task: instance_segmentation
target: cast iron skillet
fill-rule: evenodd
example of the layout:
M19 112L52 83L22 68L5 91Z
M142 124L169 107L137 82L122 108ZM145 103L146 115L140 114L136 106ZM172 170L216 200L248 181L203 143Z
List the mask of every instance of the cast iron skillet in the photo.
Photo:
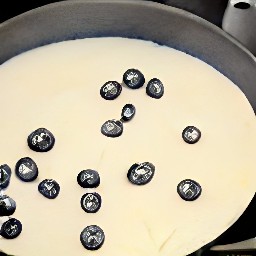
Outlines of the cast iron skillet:
M135 0L75 0L55 3L35 9L6 21L0 25L0 64L20 53L34 48L55 42L74 39L93 37L113 36L143 39L148 40L177 49L199 58L212 66L218 70L239 86L246 96L256 112L256 60L254 56L233 38L229 36L223 31L214 25L192 14L182 10L149 1Z

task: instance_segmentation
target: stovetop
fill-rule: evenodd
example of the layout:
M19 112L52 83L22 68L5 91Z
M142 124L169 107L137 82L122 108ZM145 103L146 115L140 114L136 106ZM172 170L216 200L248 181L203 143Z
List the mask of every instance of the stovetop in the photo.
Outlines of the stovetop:
M161 3L183 9L193 13L211 22L220 27L221 27L222 20L228 1L229 0L170 0L144 0L147 1L153 1ZM60 2L61 0L50 1L50 0L21 1L20 1L7 0L5 1L0 1L0 23L12 17L34 8L42 6L51 3L56 2Z

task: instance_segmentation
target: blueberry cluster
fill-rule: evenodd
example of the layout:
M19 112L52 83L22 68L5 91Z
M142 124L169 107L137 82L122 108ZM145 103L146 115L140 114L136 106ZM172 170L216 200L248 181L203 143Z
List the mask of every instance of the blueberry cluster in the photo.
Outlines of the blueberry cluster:
M90 192L89 189L93 188L97 188L100 184L100 177L98 172L94 170L88 169L86 170L82 170L77 176L77 181L79 185L83 188L87 188L88 192L83 195L80 201L81 207L85 212L90 213L95 213L100 209L102 201L101 197L98 193L94 192Z
M77 182L82 188L86 188L88 191L81 197L80 204L82 209L87 213L94 213L98 212L101 207L102 200L100 194L92 192L88 189L97 188L100 184L100 178L99 173L95 170L90 169L86 169L81 171L77 176ZM98 226L94 225L91 225L84 228L80 235L80 240L82 244L86 249L91 250L96 250L100 248L103 244L105 239L105 235L102 229Z
M50 151L53 147L55 143L55 137L50 131L45 128L38 128L29 135L27 139L27 142L30 149L36 152L41 152L41 153ZM25 157L20 159L17 163L15 167L15 171L16 175L21 181L26 182L31 182L37 179L39 173L37 165L34 160L29 157ZM55 199L58 195L60 191L60 186L55 180L51 179L45 179L39 183L38 188L39 193L45 197L49 199Z
M183 200L188 201L193 201L195 200L201 195L202 189L199 183L191 179L185 179L180 182L177 186L177 191L179 195ZM201 132L197 127L193 126L187 126L183 131L182 133L182 137L185 142L189 144L194 144L198 142L200 140L201 136Z
M86 213L94 213L98 212L101 207L102 200L100 195L95 192L91 192L90 189L97 188L100 184L100 177L98 172L91 169L83 170L77 175L77 182L82 188L86 188L87 192L82 197L80 201L81 207ZM135 185L144 185L150 182L154 176L155 170L155 166L151 163L146 162L139 164L134 164L128 169L127 177L130 182ZM95 225L91 225L84 228L80 235L80 240L85 249L92 250L96 250L100 248L103 244L105 239L105 235L103 230L99 226Z
M126 71L123 75L123 82L128 88L133 89L138 89L142 87L145 83L145 78L142 72L137 69L131 68ZM121 84L116 81L108 81L101 87L100 92L101 97L107 100L113 100L117 98L121 93L122 92L122 88ZM162 82L157 78L152 78L154 79L149 80L146 87L146 91L147 95L153 98L157 99L161 98L164 94L164 87Z
M21 222L17 219L9 216L14 215L16 208L16 202L9 196L4 194L4 191L9 185L12 173L11 168L6 164L0 165L0 225L1 223L0 235L7 239L13 239L17 237L21 234L22 230L22 226ZM28 137L27 142L30 149L37 152L47 152L53 148L55 142L55 138L51 132L44 128L39 128L31 133ZM15 173L18 179L24 182L31 182L36 180L39 174L38 167L35 161L29 157L23 157L16 162L15 169ZM41 194L47 198L52 199L56 198L60 192L60 188L59 184L55 181L51 179L44 179L38 186L38 190Z
M124 73L123 77L123 81L125 85L132 89L138 89L142 87L144 85L145 81L144 75L139 71L139 70L131 68L133 69L129 69ZM146 94L151 97L156 99L160 99L164 94L164 87L162 82L157 78L154 78L148 81L146 88Z
M101 128L101 133L108 137L119 137L123 132L123 123L131 120L134 116L136 112L135 106L131 104L126 104L123 108L121 114L121 119L119 120L112 119L105 122ZM154 175L155 169L154 165L148 162L138 163L132 165L128 171L127 176L128 180L133 184L138 185L144 185L151 181ZM201 186L197 182L190 179L185 179L178 184L177 191L181 198L187 201L192 201L198 198L201 193ZM126 71L123 75L123 84L132 89L140 89L145 83L145 78L142 72L137 69L131 68ZM116 81L108 81L101 87L100 92L101 97L107 100L114 100L122 93L122 85ZM146 94L152 98L159 99L164 95L164 87L162 82L158 78L154 78L149 80L146 87ZM189 144L195 144L201 139L201 132L196 126L187 126L182 133L182 137L185 142Z
M141 88L144 84L145 82L145 78L143 74L137 69L131 68L133 69L128 69L123 75L123 81L125 85L131 89L137 89ZM152 78L154 79L149 80L146 87L146 94L151 97L156 99L160 99L164 94L164 87L162 82L157 78Z
M16 202L10 197L2 193L9 185L12 173L11 168L6 164L2 164L0 168L0 235L7 239L12 239L18 237L22 231L22 225L19 220L10 216L14 214L16 209ZM80 203L81 207L85 213L95 213L100 210L102 203L102 199L100 194L89 190L94 189L100 185L100 174L95 170L87 169L81 171L77 176L77 183L83 188L87 189L86 193L81 196ZM108 137L119 137L123 132L124 123L128 122L133 119L136 113L136 109L134 105L129 103L124 106L121 111L121 118L109 120L104 123L101 128L101 133ZM54 135L50 131L45 128L39 128L31 133L27 139L27 143L30 149L36 152L48 152L54 147L55 141ZM151 162L134 163L129 169L127 173L128 180L131 184L140 186L148 184L153 178L155 174L155 167ZM89 225L83 229L80 235L80 240L83 246L89 250L97 250L102 246L105 240L105 235L103 230L97 225ZM15 174L22 182L31 182L36 180L39 174L38 167L35 161L29 157L23 157L15 164ZM177 193L184 201L195 201L201 194L202 189L199 183L191 179L183 179L177 186ZM140 89L145 83L145 77L138 69L128 69L123 75L123 82L129 89ZM58 182L52 179L43 179L38 186L38 190L45 198L54 199L59 195L60 189ZM115 81L108 81L101 87L100 92L101 97L107 100L114 100L122 93L122 85ZM164 87L161 81L156 77L148 81L146 88L147 95L156 99L160 99L164 94ZM182 137L185 142L189 144L195 144L201 139L201 132L196 126L187 126L182 133ZM5 218L3 222L1 218Z
M136 110L135 106L131 104L126 104L122 109L121 113L121 117L120 120L116 120L116 119L109 120L104 123L101 128L101 133L106 136L108 137L112 137L113 138L121 136L123 132L123 123L129 121L135 116Z
M101 133L106 136L114 138L122 135L123 131L123 123L129 121L134 117L136 110L135 106L131 104L126 104L123 108L121 114L121 119L119 120L114 119L106 121L101 128ZM141 71L137 69L132 68L127 70L123 75L123 84L127 86L128 88L133 89L138 89L142 87L145 82L145 78ZM122 90L122 85L116 81L108 81L101 87L100 92L101 97L107 100L113 100L117 98L121 94ZM158 99L162 97L164 93L164 87L161 81L156 78L152 78L148 83L146 88L146 92L150 97Z
M13 215L16 210L16 203L12 198L7 195L6 196L3 192L4 188L5 190L9 185L12 173L11 168L6 164L4 164L0 166L0 223L1 225L0 230L0 234L3 238L8 239L13 239L19 236L22 231L22 225L20 221L10 216Z

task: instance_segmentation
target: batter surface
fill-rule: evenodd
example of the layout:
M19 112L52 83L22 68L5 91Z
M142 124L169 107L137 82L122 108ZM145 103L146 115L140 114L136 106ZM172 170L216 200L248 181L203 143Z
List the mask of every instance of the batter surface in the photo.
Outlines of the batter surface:
M0 249L11 254L22 256L66 255L157 256L183 256L194 251L217 237L235 222L247 207L255 192L255 179L256 125L254 113L244 94L229 80L204 62L176 50L148 42L137 40L117 38L103 38L71 41L45 46L22 54L4 63L0 68L1 131L0 135L1 147L0 162L11 166L13 173L10 185L4 192L16 201L17 207L14 217L23 223L23 231L19 237L13 240L0 239ZM114 101L103 100L100 95L100 87L109 80L115 80L121 82L123 73L130 68L137 68L145 75L146 82L155 77L160 79L165 87L165 94L160 100L154 99L146 95L146 84L138 90L131 90L124 86L121 95ZM109 138L102 135L100 131L102 123L110 119L119 119L122 108L127 102L136 106L136 116L129 122L124 124L124 131L121 137ZM56 141L54 148L46 153L33 152L27 145L27 137L31 132L40 127L46 128L54 134ZM151 182L144 186L137 186L130 183L126 176L129 168L134 162L152 162L156 166L155 174ZM79 241L80 232L88 225L98 225L104 230L106 238L102 248L97 251L86 251ZM39 170L39 177L31 183L25 183L17 179L14 172L15 163L22 157L30 157L37 163ZM193 179L202 185L202 194L196 201L188 202L181 199L177 193L177 184L184 179ZM85 169L95 169L100 173L101 185L95 189L83 189L76 182L77 173ZM101 210L94 214L85 213L80 206L80 199L84 193L94 191L102 196ZM56 179L61 188L59 196L53 200L48 200L37 191L37 187L42 179ZM190 125L195 126L201 130L202 136L198 143L191 145L184 142L181 135L184 128Z

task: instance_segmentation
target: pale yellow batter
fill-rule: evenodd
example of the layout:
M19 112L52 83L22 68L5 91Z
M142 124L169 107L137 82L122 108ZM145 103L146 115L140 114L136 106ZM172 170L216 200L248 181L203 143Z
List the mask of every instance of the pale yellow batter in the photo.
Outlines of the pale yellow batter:
M207 64L181 52L145 41L116 38L102 38L71 41L46 46L22 54L4 63L0 68L1 131L0 136L1 145L0 164L9 164L13 171L11 182L5 193L17 201L17 209L13 217L19 219L23 225L23 231L19 237L13 240L0 239L0 250L20 256L70 255L75 256L89 255L100 256L183 256L194 251L217 237L235 222L247 207L255 192L256 168L255 158L256 146L256 122L253 110L242 92L226 78ZM120 96L115 101L107 101L100 97L100 88L106 81L113 80L121 82L123 73L129 68L138 68L145 76L146 82L155 77L160 79L165 87L165 94L160 100L154 99L146 95L145 86L137 90L132 90L124 87ZM118 138L109 138L102 135L100 131L101 125L107 120L120 118L122 107L129 102L136 106L136 115L131 122L125 123L123 135ZM27 144L27 136L38 127L48 128L56 137L55 147L47 153L38 153L30 150ZM130 183L126 177L128 169L134 162L152 162L156 168L155 175L150 183L144 186L137 186ZM80 232L88 225L96 224L104 230L106 237L104 245L97 251L87 251L80 243ZM30 157L38 164L39 176L34 182L25 183L17 179L14 172L15 163L22 157ZM186 202L179 197L176 190L177 184L185 178L193 179L200 183L203 190L201 196L195 202ZM81 188L76 181L77 174L82 170L90 168L97 170L102 178L99 188L89 190ZM80 206L80 196L89 191L96 191L102 196L102 207L96 214L85 213ZM59 182L61 189L59 196L53 200L46 199L36 190L39 182L47 178L52 178ZM185 143L181 136L183 129L190 124L201 129L202 136L199 142L193 145Z

